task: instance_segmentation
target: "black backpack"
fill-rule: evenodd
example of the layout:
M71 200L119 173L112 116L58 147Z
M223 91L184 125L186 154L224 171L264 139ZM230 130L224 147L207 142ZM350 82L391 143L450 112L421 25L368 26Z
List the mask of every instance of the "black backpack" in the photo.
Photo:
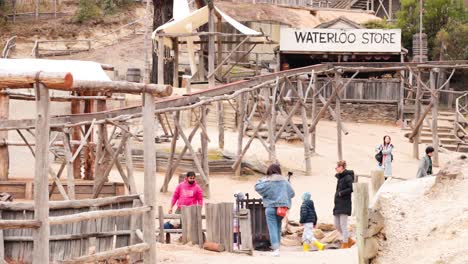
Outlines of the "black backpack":
M375 159L377 160L379 164L382 164L383 158L382 147L379 152L375 155ZM393 154L389 154L391 155L391 160L393 163Z

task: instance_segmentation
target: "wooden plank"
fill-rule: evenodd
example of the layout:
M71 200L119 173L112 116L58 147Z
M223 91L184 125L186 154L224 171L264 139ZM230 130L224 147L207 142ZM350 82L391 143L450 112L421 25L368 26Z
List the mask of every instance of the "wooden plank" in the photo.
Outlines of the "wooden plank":
M252 224L251 219L250 210L246 209L240 209L239 212L239 224L240 232L242 235L242 242L240 248L242 250L248 250L253 253L252 227Z
M173 169L174 158L176 150L177 142L179 133L178 128L176 125L174 132L174 135L171 142L170 153L164 181L163 185L161 188L161 192L167 192L168 188L168 185L172 177L175 170L175 168ZM174 118L178 120L180 120L180 111L178 111L174 114Z
M34 202L35 208L34 213L35 219L41 223L41 225L34 233L33 259L34 263L49 263L49 238L50 234L49 215L49 209L48 186L47 176L49 167L48 153L49 149L48 145L50 128L49 123L50 118L49 107L49 92L43 84L38 82L35 86L37 98L36 105L36 148L34 187Z
M384 171L382 170L375 170L371 171L371 181L373 196L375 195L385 181Z
M130 194L134 194L138 193L133 172L134 171L132 153L132 144L130 140L126 140L124 150L125 159L125 163L127 171L127 179L128 183L129 191Z
M102 210L90 212L86 212L77 214L68 215L53 217L49 217L50 226L51 225L64 224L77 222L94 219L110 217L121 216L126 216L136 214L142 214L151 210L150 206L140 206L142 207L128 208L120 209L106 210Z
M155 218L156 212L156 179L155 175L156 171L156 155L154 143L155 129L154 110L155 108L154 97L148 93L144 95L143 120L143 133L144 155L144 161L145 165L144 172L144 203L152 209L143 215L143 228L144 240L149 246L149 250L144 252L144 264L151 264L156 263L156 240L155 236L156 228Z
M312 83L312 94L313 92L312 100L311 119L312 120L314 120L316 116L317 112L317 101L316 99L318 95L317 90L317 74L314 72L311 77L313 82ZM315 154L317 150L316 137L316 129L312 130L314 131L310 131L311 139L311 146L313 150L312 150Z
M173 81L172 86L175 87L179 87L179 74L178 70L179 66L179 48L178 39L177 37L173 39L173 49L174 53L173 66Z
M203 248L204 238L203 240L202 219L202 208L201 206L197 206L195 207L196 215L196 220L198 236L198 243L200 248Z
M201 163L202 167L205 177L202 178L205 180L204 192L204 196L208 198L210 197L209 180L209 176L208 155L208 135L203 133L200 134L201 146L201 156L202 158ZM207 125L207 114L208 114L206 105L202 105L200 108L201 112L201 127L206 129ZM194 156L195 160L196 156Z
M417 124L415 123L420 120L421 112L421 104L420 100L422 91L421 82L417 81L417 87L415 101L415 108L414 121L415 129ZM419 137L420 133L420 129L416 129L418 130L413 130L415 131L413 141L413 158L418 159L419 159L419 142L420 138ZM421 73L419 70L417 73L417 79L421 80Z
M242 149L243 143L243 138L245 131L244 132L245 128L244 129L245 123L244 121L245 117L246 95L247 94L243 93L239 95L237 103L238 103L238 107L239 111L238 116L238 127L237 131L238 135L237 142L237 157L241 159L237 166L233 167L233 168L235 172L234 176L240 176L241 174L241 166L242 158L240 158L243 148Z
M142 219L140 215L132 215L130 219L130 228L131 232L130 237L130 245L132 245L137 244L137 243L139 239L136 233L136 230L139 229L141 230L142 223L141 221ZM136 263L136 262L141 260L143 256L139 253L132 253L134 254L130 254L130 257L131 263ZM133 207L138 207L142 205L142 201L138 199L134 199L136 200L133 200Z
M342 138L341 129L342 131L341 111L341 107L340 98L342 95L341 90L339 90L343 85L341 74L337 73L335 73L335 81L333 86L335 90L336 88L337 90L336 95L335 110L336 114L337 132L337 154L338 160L343 160L343 155Z
M162 84L164 84L164 59L165 57L164 52L165 48L164 43L164 39L163 37L159 37L157 40L158 47L157 50L158 54L157 69L157 83L161 85Z

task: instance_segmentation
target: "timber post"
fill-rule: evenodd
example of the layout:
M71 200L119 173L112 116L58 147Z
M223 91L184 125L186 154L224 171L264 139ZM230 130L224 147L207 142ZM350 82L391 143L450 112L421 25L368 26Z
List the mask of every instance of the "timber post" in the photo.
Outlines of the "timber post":
M45 263L49 263L49 240L50 232L49 217L48 176L49 162L48 158L49 146L50 118L49 105L49 91L42 83L36 82L35 86L36 90L36 129L35 138L36 143L35 152L35 165L34 188L34 218L40 222L40 226L32 232L34 240L33 245L33 262L42 264Z
M435 167L439 167L439 148L438 123L438 109L439 99L438 94L439 94L438 90L436 86L436 72L440 72L438 68L435 68L430 70L430 82L431 96L431 100L433 105L432 110L432 138L434 150L433 158L432 159L434 168Z
M356 223L356 234L358 250L358 254L359 264L366 264L369 262L365 257L365 241L367 233L368 225L368 210L369 202L368 183L353 183L354 193L356 197L355 199L356 203L355 207Z
M157 207L156 206L156 176L155 178L156 170L156 153L154 144L155 132L154 130L155 126L155 116L154 118L155 105L154 96L150 93L144 93L143 120L143 130L144 160L144 204L150 207L150 211L143 213L143 232L144 242L149 245L149 250L144 252L144 264L152 264L156 263L156 237L155 233L156 229L156 223L155 219ZM160 75L158 75L158 82L160 80Z
M4 181L8 180L9 168L9 152L8 145L6 144L1 144L0 147L0 180ZM9 96L5 94L0 94L0 120L8 120L9 116ZM0 131L0 143L6 142L8 139L8 131Z
M342 160L343 159L342 140L342 135L341 130L342 132L341 109L341 102L340 104L341 99L340 98L342 94L341 91L336 91L337 95L336 96L336 103L335 110L336 114L337 130L337 152L338 160ZM333 89L338 90L343 85L342 80L341 73L337 72L335 72L335 77L334 82Z
M415 105L414 124L416 128L416 121L417 123L420 118L421 112L421 105L420 101L421 93L422 88L419 80L421 80L421 71L417 71L417 87L415 101ZM420 129L417 129L415 136L413 138L413 158L418 159L419 159L419 149L420 133Z
M237 158L241 157L241 155L243 148L244 124L245 115L246 94L244 93L243 93L239 95L238 100L238 117L237 115L238 121L238 132L237 151L237 155L236 153ZM235 176L240 176L241 174L241 169L242 159L238 166L234 168L235 173Z

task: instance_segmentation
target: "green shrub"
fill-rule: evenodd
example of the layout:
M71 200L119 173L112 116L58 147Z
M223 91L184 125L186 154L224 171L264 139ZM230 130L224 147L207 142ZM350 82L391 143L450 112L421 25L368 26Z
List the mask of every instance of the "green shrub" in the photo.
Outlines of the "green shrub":
M75 15L75 19L79 22L83 22L94 19L100 16L101 15L101 11L100 9L94 0L79 0L79 5L77 11Z

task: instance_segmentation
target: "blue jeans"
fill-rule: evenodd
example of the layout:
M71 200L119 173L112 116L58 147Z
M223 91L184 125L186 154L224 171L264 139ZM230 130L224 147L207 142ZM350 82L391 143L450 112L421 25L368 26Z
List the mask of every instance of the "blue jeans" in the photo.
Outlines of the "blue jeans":
M278 216L276 213L276 207L272 207L270 208L266 208L265 211L266 219L268 227L272 249L279 249L280 247L281 235L281 229L282 221L283 217Z

